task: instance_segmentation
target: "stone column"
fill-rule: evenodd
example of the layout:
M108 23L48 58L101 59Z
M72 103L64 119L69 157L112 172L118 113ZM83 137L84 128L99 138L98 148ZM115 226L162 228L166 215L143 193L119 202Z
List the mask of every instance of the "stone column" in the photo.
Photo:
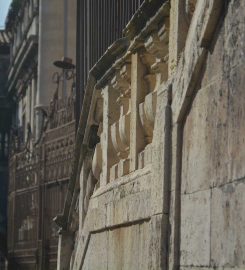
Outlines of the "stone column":
M102 91L103 101L104 99L103 110L103 131L101 135L102 157L103 162L102 167L102 173L101 186L105 185L109 182L110 176L110 170L111 166L117 162L118 162L118 160L115 152L112 145L111 135L110 128L113 123L118 119L119 115L119 109L117 105L116 101L118 97L118 93L113 89L112 90L111 86L106 86Z
M32 103L31 105L32 100L31 95L32 95L31 91L32 93L32 86L30 81L28 84L28 85L26 93L26 102L27 100L26 105L26 122L29 123L30 123L31 119L31 107Z
M185 12L186 8L185 10L186 1L182 0L171 0L170 21L170 27L169 48L169 75L173 74L177 66L180 53L183 49L185 45L186 37L188 31L189 25Z
M169 219L171 230L170 240L169 255L169 269L175 270L179 269L180 259L180 230L181 208L181 184L182 162L182 156L183 132L183 128L182 123L174 122L172 128L172 157L171 180L171 188L170 201L171 199L170 206L170 215Z
M73 235L69 232L62 232L59 236L58 249L57 266L57 270L68 270L69 268L71 255L73 250L73 242L74 244Z
M35 98L36 94L36 79L34 76L32 79L32 88L31 86L32 90L32 93L31 98L32 96L31 106L32 104L31 109L31 120L30 122L32 130L33 135L35 136L35 106L36 102Z
M85 165L86 167L85 162L84 162L81 169L80 176L80 186L79 203L79 235L82 231L83 225L85 213L84 210L84 199L86 192L86 183L85 179L86 175L85 172L86 170Z
M132 54L131 81L131 105L130 138L130 172L137 170L138 166L138 154L145 148L144 133L140 122L139 111L139 104L144 101L145 94L144 71L144 67L142 64L138 53Z

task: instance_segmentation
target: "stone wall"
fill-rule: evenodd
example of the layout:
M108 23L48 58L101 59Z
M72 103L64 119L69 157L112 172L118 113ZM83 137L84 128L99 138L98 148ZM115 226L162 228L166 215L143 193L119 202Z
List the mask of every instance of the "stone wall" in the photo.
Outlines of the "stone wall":
M114 62L111 69L99 80L94 80L87 88L81 119L89 119L85 125L81 120L78 134L80 149L77 159L73 189L69 189L72 194L72 200L67 200L66 205L69 209L69 214L64 210L63 218L67 223L60 235L58 269L91 269L95 270L136 269L243 269L245 265L245 246L244 242L245 222L243 151L244 141L243 128L244 101L244 43L245 24L244 19L245 3L241 0L226 1L218 0L185 1L173 0L169 9L166 2L148 22L136 38L132 39L124 55ZM67 245L67 233L70 240L74 239L74 244ZM132 21L126 30L134 29ZM89 91L93 93L91 103L89 97ZM70 256L62 256L66 250ZM93 134L92 126L98 127ZM91 147L91 138L96 138Z
M194 266L212 268L219 267L230 268L237 267L243 269L245 265L245 244L244 234L245 230L244 177L244 130L245 126L243 121L245 96L244 90L245 38L244 34L245 26L244 14L245 6L244 1L232 1L224 8L212 40L209 45L206 58L206 62L202 67L199 78L195 87L193 98L186 115L186 119L183 123L183 140L181 180L181 195L180 248L181 254L180 263L184 269L195 269Z

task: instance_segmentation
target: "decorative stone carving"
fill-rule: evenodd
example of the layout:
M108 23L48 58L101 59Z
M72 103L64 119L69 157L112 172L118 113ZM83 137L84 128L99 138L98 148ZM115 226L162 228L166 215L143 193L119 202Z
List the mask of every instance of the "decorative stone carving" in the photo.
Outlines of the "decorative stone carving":
M151 63L150 68L152 73L159 74L156 79L161 79L159 80L163 81L167 80L168 76L168 48L169 34L168 25L165 23L159 31L157 32L152 33L145 42L145 47L147 52L152 55L155 59L154 63Z

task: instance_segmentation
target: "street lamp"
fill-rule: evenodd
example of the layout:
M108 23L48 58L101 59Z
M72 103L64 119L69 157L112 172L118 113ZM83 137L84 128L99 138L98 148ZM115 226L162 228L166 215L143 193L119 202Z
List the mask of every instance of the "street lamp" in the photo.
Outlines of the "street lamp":
M63 95L64 97L66 85L66 81L72 80L72 90L74 89L75 85L75 76L76 78L75 71L75 66L72 62L72 59L67 57L63 57L61 60L57 60L53 62L54 66L62 70L60 71L62 72L54 72L53 77L52 75L52 80L57 86L56 93L58 96L59 86L60 82L63 82Z

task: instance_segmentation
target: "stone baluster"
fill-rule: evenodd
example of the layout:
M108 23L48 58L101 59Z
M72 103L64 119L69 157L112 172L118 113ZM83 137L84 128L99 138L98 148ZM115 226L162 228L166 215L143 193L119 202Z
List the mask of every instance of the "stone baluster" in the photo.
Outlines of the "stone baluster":
M101 143L98 143L95 148L94 154L92 162L92 170L94 177L98 180L100 180L100 178L102 170L102 154Z
M119 159L118 164L115 164L111 169L111 181L115 177L120 177L129 173L129 167L130 133L130 105L131 83L131 68L130 64L125 64L116 74L112 81L112 85L115 90L120 94L116 101L120 110L119 120L112 124L111 128L111 132L112 142L114 149Z
M147 145L148 144L152 142L153 133L156 109L157 96L156 92L152 92L145 97L145 101L140 104L139 105L139 112L141 123L144 129L145 137Z
M119 118L119 113L120 113L117 102L118 96L118 92L109 84L102 89L103 105L103 131L101 135L102 161L103 159L102 166L101 187L107 184L111 178L116 179L117 171L113 177L110 176L111 172L110 173L110 168L117 163L118 163L119 159L116 153L112 143L111 132L111 128L112 124L116 122Z
M100 139L100 141L102 140L101 139L103 131L103 99L100 92L97 92L97 95L95 107L92 119L93 124L92 122L91 124L98 126L98 130L97 135ZM96 144L93 157L92 160L92 172L95 178L100 182L102 170L102 153L101 142L98 143Z

